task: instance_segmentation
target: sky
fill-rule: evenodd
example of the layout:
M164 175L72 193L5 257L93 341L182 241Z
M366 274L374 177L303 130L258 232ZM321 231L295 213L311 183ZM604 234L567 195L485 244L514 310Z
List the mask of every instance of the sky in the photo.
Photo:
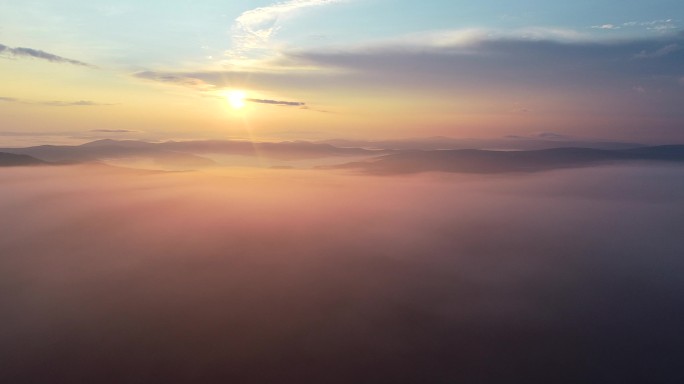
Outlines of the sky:
M249 138L263 140L312 140L338 138L377 139L437 136L486 138L510 135L534 136L551 132L563 136L660 144L684 142L684 22L682 1L504 1L304 0L274 1L122 1L28 0L20 2L0 0L0 139L5 146L88 141L101 138L153 140Z

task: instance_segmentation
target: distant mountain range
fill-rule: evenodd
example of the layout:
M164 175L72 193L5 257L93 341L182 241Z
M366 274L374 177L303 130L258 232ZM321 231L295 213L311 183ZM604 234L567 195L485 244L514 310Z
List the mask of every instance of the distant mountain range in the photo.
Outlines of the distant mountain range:
M143 158L151 160L163 167L184 168L194 168L212 166L218 166L216 162L202 155L218 154L268 158L282 160L316 159L330 157L361 156L371 156L389 152L356 148L339 148L331 145L298 141L294 142L255 142L231 140L179 141L156 143L128 140L117 140L103 139L76 146L56 145L45 145L23 148L0 148L0 152L21 155L27 155L48 162L64 164L121 159Z
M351 169L374 174L401 174L436 171L445 172L478 173L532 172L564 168L582 167L613 163L644 161L684 162L684 145L668 145L664 146L644 147L619 150L605 150L585 148L559 148L529 151L454 150L408 151L387 155L365 161L349 163L326 168Z
M432 137L392 140L378 140L372 141L335 139L316 142L334 145L338 147L351 147L371 149L398 150L434 150L459 149L519 150L533 150L557 148L582 148L614 150L644 147L645 145L636 143L608 141L582 140L554 134L546 133L536 137L514 136L507 136L499 138L482 139L470 138L454 138L439 136Z
M684 145L646 146L636 144L609 142L585 142L583 144L609 148L573 147L562 147L533 150L448 149L436 148L463 145L476 139L427 138L422 141L416 140L401 141L402 145L410 149L397 148L399 142L367 142L335 141L339 146L322 142L289 141L285 142L255 142L231 140L175 141L156 143L127 140L120 141L106 139L75 146L62 146L46 145L23 148L0 148L0 166L48 164L69 164L89 162L106 162L119 159L147 159L164 169L195 169L220 165L209 157L213 155L227 155L265 158L279 160L278 168L289 168L292 161L328 159L323 164L336 164L315 167L322 169L347 169L376 174L402 174L433 171L475 173L529 172L630 161L657 161L684 162ZM353 143L364 144L365 148L345 146ZM491 146L496 143L479 140L479 144ZM567 144L568 141L538 140L547 144L552 141ZM361 160L343 163L342 158ZM524 145L531 145L532 139L526 140ZM416 150L420 146L434 149Z

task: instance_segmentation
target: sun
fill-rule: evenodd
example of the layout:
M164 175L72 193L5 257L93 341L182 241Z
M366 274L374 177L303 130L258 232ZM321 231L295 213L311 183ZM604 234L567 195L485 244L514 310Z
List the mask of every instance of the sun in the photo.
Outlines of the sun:
M245 97L246 99L246 92L238 90L228 92L225 96L229 104L233 109L238 110L244 108L246 104Z

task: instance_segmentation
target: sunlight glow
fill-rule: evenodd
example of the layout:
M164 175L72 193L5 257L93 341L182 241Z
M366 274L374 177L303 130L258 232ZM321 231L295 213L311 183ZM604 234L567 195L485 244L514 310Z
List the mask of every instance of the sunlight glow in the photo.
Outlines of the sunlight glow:
M235 90L227 93L226 98L228 102L232 108L238 110L243 108L246 104L245 99L247 94L243 91Z

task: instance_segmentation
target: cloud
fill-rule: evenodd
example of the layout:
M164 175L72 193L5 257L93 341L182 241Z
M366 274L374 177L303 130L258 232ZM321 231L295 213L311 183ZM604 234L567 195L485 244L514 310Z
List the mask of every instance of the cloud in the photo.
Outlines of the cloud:
M477 32L444 31L371 45L355 46L338 46L282 51L279 57L264 61L258 69L195 71L149 71L136 74L140 78L173 83L201 82L217 89L232 87L269 90L272 94L289 94L292 90L327 93L334 102L349 103L354 101L334 99L335 95L350 92L368 92L391 101L397 99L397 95L411 95L427 102L450 103L469 113L511 113L510 100L514 99L526 108L530 117L562 113L582 119L592 116L615 116L615 130L630 115L630 129L637 129L636 124L648 124L642 118L657 118L663 130L675 134L681 131L681 101L684 97L684 88L678 85L684 66L684 48L684 35L671 35L597 42L579 35L565 38L540 37L552 35L517 32L515 36L505 35L488 36ZM652 97L642 100L632 89L635 84L654 91ZM560 126L545 126L534 124L534 131L563 128ZM457 101L468 99L473 107ZM639 56L649 56L648 60L635 58Z
M506 40L537 41L550 41L570 43L591 41L593 37L589 34L572 29L543 27L534 26L509 30L486 28L466 28L462 29L430 31L411 34L389 39L385 39L359 45L333 48L338 51L365 51L369 52L376 51L438 49L451 49L460 48L465 54L471 49L476 49L478 45L490 41Z
M279 22L284 18L302 9L315 7L342 2L343 0L291 0L264 7L257 8L244 12L236 19L232 28L234 49L230 54L234 56L243 56L248 50L263 49L268 48L271 39L276 33L280 27Z
M65 135L69 135L74 132L46 132L30 131L26 132L12 131L0 131L0 136L9 136L7 137L16 136L44 136Z
M553 132L541 132L536 135L538 138L550 140L566 140L570 138L566 135L561 134Z
M108 133L136 133L140 131L121 129L94 129L89 131L89 132Z
M455 86L462 91L534 86L548 88L569 86L590 89L614 86L631 88L635 82L643 80L656 82L666 78L677 81L682 75L684 36L674 36L628 41L608 42L576 41L534 38L532 33L519 33L514 37L489 36L476 32L461 33L454 31L411 37L403 41L398 40L372 46L342 47L283 51L279 57L264 63L269 70L180 71L147 71L134 74L138 78L183 85L202 84L206 87L233 87L237 85L282 89L291 87L327 89L352 86L412 89L416 90L453 91ZM639 55L652 58L646 62L633 60ZM288 68L284 71L279 71L282 65Z
M564 41L560 42L548 39L506 38L491 38L450 45L418 45L412 42L402 46L395 44L370 48L326 49L284 52L283 57L292 65L310 66L340 70L340 77L377 84L381 82L389 86L400 85L414 85L420 88L442 88L455 86L483 88L519 84L548 86L580 83L590 87L598 85L603 86L614 80L631 79L645 77L680 76L684 57L680 48L684 42L684 36L616 42ZM642 54L654 59L646 63L633 61L634 56Z
M613 30L617 29L621 29L621 27L613 24L604 24L602 25L593 26L590 28L594 29Z
M22 47L13 48L0 44L0 56L13 57L25 57L38 59L56 63L62 63L91 68L97 68L96 66L76 60L63 57L43 51L35 49Z
M245 98L244 101L253 103L273 105L286 106L297 106L303 109L309 109L305 102L295 101L288 101L269 99ZM210 92L201 94L203 95L201 96L216 99L225 100L226 96L223 94L218 94ZM226 84L221 84L222 86Z
M108 106L114 104L99 103L91 101L85 100L81 100L79 101L75 101L71 102L67 101L58 101L36 102L32 104L37 104L49 106L55 106L59 107L70 106Z
M591 26L592 29L609 30L632 29L639 28L657 32L666 33L679 28L674 19L660 19L662 20L642 21L632 21L619 24L615 24L609 23Z
M166 73L151 71L144 71L133 74L133 76L143 79L166 83L170 83L185 86L202 90L213 88L215 86L207 83L203 80L188 74L180 74Z
M81 106L110 106L115 104L105 103L100 103L92 101L87 100L69 101L45 101L27 100L8 97L0 97L0 101L4 102L26 104L32 105L51 106L58 107Z
M270 104L274 105L291 106L305 106L306 104L307 103L301 102L281 101L277 100L259 99L248 98L244 100L246 101L255 103Z
M673 19L659 19L661 20L643 21L633 21L627 22L622 24L623 27L631 28L640 27L644 28L648 30L660 32L666 32L677 29L679 28Z

